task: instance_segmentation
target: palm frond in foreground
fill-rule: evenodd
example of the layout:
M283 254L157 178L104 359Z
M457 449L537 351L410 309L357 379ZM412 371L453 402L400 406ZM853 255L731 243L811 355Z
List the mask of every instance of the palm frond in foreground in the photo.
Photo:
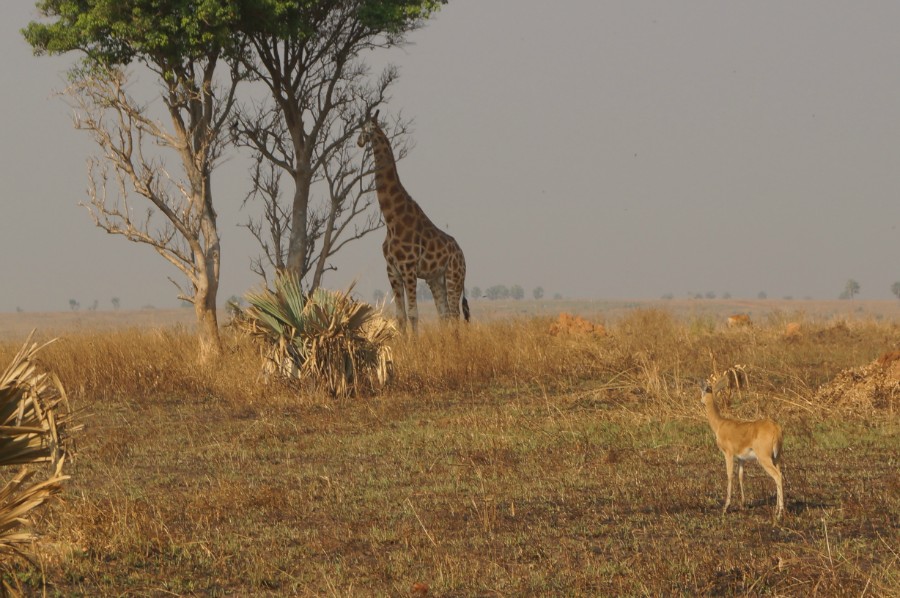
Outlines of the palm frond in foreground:
M0 572L8 571L10 556L31 559L24 546L32 543L36 535L28 528L28 514L60 491L63 483L69 477L61 473L68 448L68 434L71 429L67 398L62 385L55 374L43 371L35 362L35 356L41 348L29 338L0 377L0 465L6 466L51 463L52 469L49 476L42 481L31 482L38 471L23 468L0 489Z

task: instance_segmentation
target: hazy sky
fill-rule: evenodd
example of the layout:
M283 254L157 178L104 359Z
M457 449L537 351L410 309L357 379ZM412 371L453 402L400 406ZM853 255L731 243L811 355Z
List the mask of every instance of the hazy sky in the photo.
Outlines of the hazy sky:
M900 270L900 2L764 1L736 3L713 1L453 0L401 50L372 56L373 64L395 63L402 70L389 107L415 119L415 150L398 166L404 185L435 223L457 237L468 262L467 286L519 285L582 298L647 298L710 291L741 296L836 298L850 277L861 283L861 298L887 298ZM0 3L3 135L0 139L3 217L0 221L0 310L65 311L70 298L107 308L115 295L125 308L176 306L175 288L166 278L181 276L150 249L101 232L77 203L87 197L86 158L95 151L86 134L73 130L66 103L52 94L64 86L64 71L74 58L35 58L18 31L36 16L33 0ZM240 223L248 216L238 209L247 189L247 172L236 158L220 167L213 184L223 242L222 301L259 283L247 266L258 249ZM388 290L378 231L346 250L325 286L344 287L354 278L366 299L375 288Z

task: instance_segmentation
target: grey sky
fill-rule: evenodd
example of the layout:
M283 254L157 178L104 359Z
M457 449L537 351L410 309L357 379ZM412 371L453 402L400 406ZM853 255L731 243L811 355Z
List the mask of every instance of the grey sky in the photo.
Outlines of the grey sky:
M645 298L711 291L749 298L757 295L835 298L849 277L861 283L861 298L889 298L891 284L900 279L900 40L900 2L703 2L570 0L562 4L535 0L452 0L403 50L374 56L372 64L396 63L402 70L389 107L415 119L415 150L398 166L403 184L436 223L458 238L468 261L467 286L516 285L583 298ZM69 297L108 308L111 296L121 297L123 307L176 305L174 286L166 278L179 274L146 246L135 245L94 228L85 210L77 206L87 187L85 160L94 150L86 135L72 129L66 104L51 94L64 86L64 72L73 58L34 58L18 32L35 14L31 0L0 4L4 125L0 143L4 217L0 222L0 310L67 310ZM247 188L247 172L237 158L220 167L214 189L223 237L222 300L259 283L247 267L257 250L247 232L236 225L247 217L238 208ZM388 286L380 250L380 230L345 251L325 286L344 287L354 278L363 297Z

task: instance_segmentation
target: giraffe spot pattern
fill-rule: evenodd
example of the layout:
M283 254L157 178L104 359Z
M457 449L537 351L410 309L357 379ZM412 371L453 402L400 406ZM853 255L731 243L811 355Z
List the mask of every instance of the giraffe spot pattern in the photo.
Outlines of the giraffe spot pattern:
M387 234L382 246L392 290L396 298L397 313L402 325L409 319L414 329L417 321L416 294L417 278L425 278L432 289L441 317L459 318L465 275L465 258L455 239L435 226L401 185L389 141L373 119L364 124L365 140L371 145L375 162L375 182L379 205L386 225ZM406 308L408 304L409 308L408 319Z

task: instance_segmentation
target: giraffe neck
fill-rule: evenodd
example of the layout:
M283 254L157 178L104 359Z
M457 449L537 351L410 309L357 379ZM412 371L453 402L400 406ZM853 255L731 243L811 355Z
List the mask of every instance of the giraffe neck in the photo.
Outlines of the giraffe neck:
M372 143L375 166L375 174L376 192L381 210L387 224L407 204L413 202L401 184L397 171L395 159L388 138L378 129Z

